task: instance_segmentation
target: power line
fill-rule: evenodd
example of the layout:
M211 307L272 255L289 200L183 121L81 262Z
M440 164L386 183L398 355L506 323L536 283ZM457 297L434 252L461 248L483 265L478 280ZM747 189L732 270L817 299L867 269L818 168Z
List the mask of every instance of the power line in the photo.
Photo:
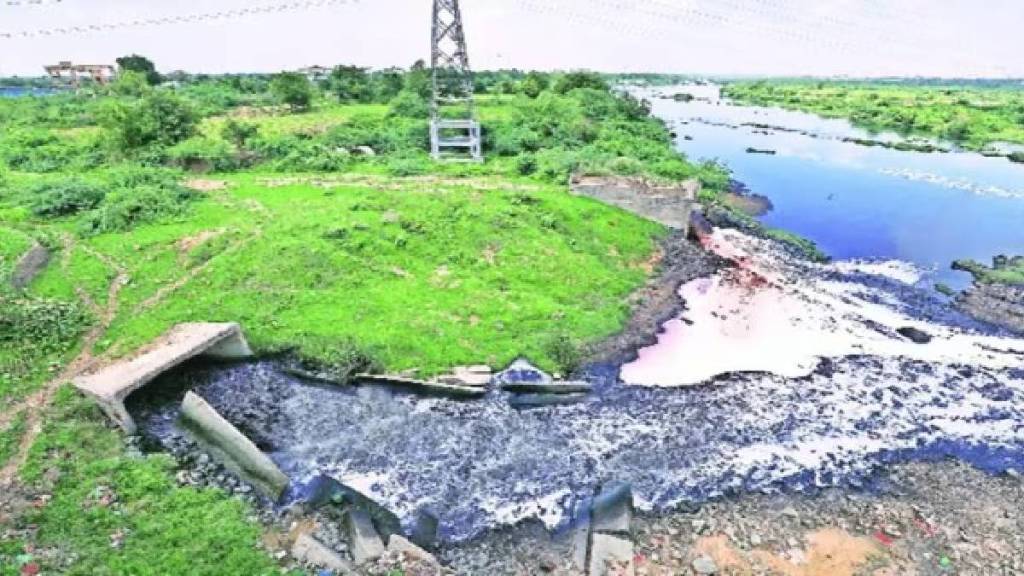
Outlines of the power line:
M3 0L0 4L7 7L36 6L61 3L63 0Z
M9 32L0 32L0 39L30 38L46 36L92 33L125 28L181 24L234 19L256 15L302 10L333 5L357 4L360 0L300 0L295 1L214 12L140 19L108 23L71 26Z

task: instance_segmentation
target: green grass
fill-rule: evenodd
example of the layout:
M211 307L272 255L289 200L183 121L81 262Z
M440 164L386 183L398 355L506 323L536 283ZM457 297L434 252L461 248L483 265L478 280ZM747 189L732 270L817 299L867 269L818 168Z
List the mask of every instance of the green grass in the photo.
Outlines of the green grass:
M119 341L119 351L130 350L181 321L240 321L256 348L267 351L295 346L304 355L327 362L339 342L356 341L391 370L418 368L430 374L463 363L489 363L497 367L522 354L552 369L551 334L567 333L580 340L598 339L619 329L628 312L625 298L645 280L641 266L664 231L660 226L590 200L571 196L555 186L484 179L428 182L383 177L325 190L305 183L275 188L260 185L260 175L234 176L230 198L241 206L262 206L260 211L231 210L211 201L197 207L195 216L185 222L143 227L129 233L96 237L88 243L128 265L134 280L122 293L122 308L132 311L161 287L188 272L196 255L179 250L181 239L208 230L225 230L199 259L209 266L157 308L121 315L100 347ZM235 242L248 240L242 247L225 253Z
M1003 263L998 263L991 267L972 260L961 260L954 262L953 268L971 273L978 282L990 284L1003 284L1024 286L1024 257L1019 257Z
M103 424L102 417L92 403L65 386L47 417L44 432L34 445L22 474L27 480L49 488L54 498L45 506L33 510L20 521L36 525L35 554L46 573L90 575L125 574L193 574L197 575L248 574L276 574L280 571L267 554L257 547L261 528L247 520L247 505L216 490L201 490L177 486L173 480L174 463L167 455L133 457L126 455L119 435Z
M845 118L860 126L877 131L893 131L904 134L915 134L952 141L968 149L980 150L995 142L1024 143L1024 90L1005 88L970 88L966 87L857 84L826 82L767 81L734 83L726 87L725 94L741 102L763 105L771 105L811 112L828 117Z
M0 431L0 466L3 466L15 453L19 445L19 441L22 435L25 431L26 418L23 412L4 430Z
M274 135L290 134L313 131L322 131L349 121L358 116L384 117L389 108L382 104L340 104L329 102L322 102L310 111L296 114L280 113L256 113L250 117L241 117L236 119L258 124L261 134ZM222 128L228 116L217 116L206 119L199 128L202 134L212 137L220 137Z

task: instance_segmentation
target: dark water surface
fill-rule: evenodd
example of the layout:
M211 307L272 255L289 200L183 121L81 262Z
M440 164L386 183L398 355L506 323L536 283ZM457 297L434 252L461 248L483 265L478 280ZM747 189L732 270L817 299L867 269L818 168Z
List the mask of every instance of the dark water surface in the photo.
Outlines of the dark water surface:
M733 105L721 99L717 86L688 86L641 91L652 102L654 114L666 120L678 136L677 148L693 159L720 159L752 192L769 197L775 208L761 219L767 225L793 231L813 240L834 259L900 259L934 272L926 277L928 283L940 281L962 289L969 281L968 275L948 269L952 261L968 257L987 263L997 254L1024 254L1024 165L974 153L923 153L864 146L840 140L845 137L894 141L900 138L893 134L872 135L843 121L775 108ZM687 103L657 97L686 91L701 98ZM775 125L798 132L767 129L743 124ZM747 148L776 151L775 155L746 153Z

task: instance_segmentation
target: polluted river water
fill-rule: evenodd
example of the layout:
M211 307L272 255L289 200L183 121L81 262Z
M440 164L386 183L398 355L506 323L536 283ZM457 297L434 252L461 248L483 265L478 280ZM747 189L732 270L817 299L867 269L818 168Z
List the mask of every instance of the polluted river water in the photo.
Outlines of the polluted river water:
M492 388L484 398L464 401L423 396L379 386L332 387L306 382L286 373L275 359L232 365L190 365L169 374L128 400L143 433L164 449L180 451L186 442L177 422L180 401L186 390L196 391L270 455L293 480L292 498L301 496L303 488L324 475L355 488L411 523L418 511L428 509L439 517L441 539L450 543L472 539L490 529L534 518L553 529L565 525L578 505L607 482L630 482L640 509L660 510L744 491L810 490L834 485L864 486L889 462L955 456L989 472L1024 468L1024 341L959 315L921 279L938 271L907 251L871 253L871 246L843 256L874 259L815 264L800 260L770 244L732 231L716 230L703 244L737 265L679 288L687 308L659 334L659 340L628 365L592 365L581 375L595 385L592 393L576 404L520 409L510 403L510 394ZM903 334L908 327L929 338L918 344ZM994 234L982 251L1013 236ZM784 199L771 198L781 212L791 210Z

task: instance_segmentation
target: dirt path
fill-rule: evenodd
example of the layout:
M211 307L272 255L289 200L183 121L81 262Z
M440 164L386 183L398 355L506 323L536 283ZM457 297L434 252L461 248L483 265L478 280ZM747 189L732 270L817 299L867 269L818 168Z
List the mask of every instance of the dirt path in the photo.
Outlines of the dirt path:
M9 410L5 418L12 421L24 412L26 416L26 430L21 439L16 453L0 470L0 487L9 486L26 460L31 446L42 430L42 419L59 388L74 377L90 368L94 362L93 350L97 341L103 336L117 314L119 307L119 292L130 281L126 269L106 256L87 248L83 248L116 271L116 276L108 286L107 303L101 310L96 323L85 336L79 353L57 376L46 383L37 391ZM0 422L0 428L5 428L8 423Z

